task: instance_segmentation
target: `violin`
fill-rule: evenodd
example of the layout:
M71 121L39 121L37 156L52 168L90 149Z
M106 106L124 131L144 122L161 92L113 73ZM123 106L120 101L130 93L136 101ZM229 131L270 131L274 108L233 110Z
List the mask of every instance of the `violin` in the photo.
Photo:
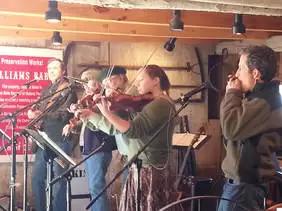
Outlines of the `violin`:
M120 93L110 97L108 97L104 98L110 102L110 107L108 108L112 111L118 112L121 111L125 111L140 112L143 108L143 107L149 103L154 99L152 94L146 94L134 96ZM99 98L98 101L100 100Z
M93 108L93 95L86 95L86 96L80 99L77 104L74 104L74 108L70 111L71 113L74 112L79 109L87 108ZM69 130L73 132L77 125L79 125L80 120L79 116L75 116L69 120L70 129ZM92 110L94 109L90 109Z
M136 96L120 93L114 95L109 97L105 97L104 99L110 102L110 107L109 109L114 112L120 112L127 111L136 112L140 112L143 108L145 106L149 103L154 99L152 94L145 94ZM79 103L84 106L85 106L93 111L93 110L97 109L96 104L100 102L102 98L99 98L94 101L93 98L94 93L93 95L88 95L81 99L82 102ZM79 117L73 117L73 118L69 120L70 126L72 128L71 130L78 124L80 120Z
M93 81L93 83L91 83L89 88L86 90L85 91L86 95L79 100L78 101L76 105L77 107L77 109L90 108L90 109L94 107L95 106L95 102L93 100L93 96L100 93L102 89L102 87Z
M34 123L33 127L36 129L41 130L43 130L43 121L42 119L40 120L35 123ZM39 111L40 111L40 108L38 104L33 105L30 109L30 111L34 112ZM36 114L38 114L42 113L40 112L38 113Z
M77 109L81 109L88 108L92 110L93 111L95 111L95 103L93 100L93 96L101 92L101 86L97 86L97 84L93 83L91 87L89 89L91 93L92 94L86 94L85 96L78 100L77 104L74 104L74 107L72 112L76 111ZM74 117L69 120L70 127L73 129L76 125L77 126L80 121L80 118L78 117Z
M75 105L77 105L77 109L90 108L91 108L95 105L94 104L93 98L94 94L96 94L98 93L94 93L92 94L90 94L85 96L79 100L78 99L78 103Z

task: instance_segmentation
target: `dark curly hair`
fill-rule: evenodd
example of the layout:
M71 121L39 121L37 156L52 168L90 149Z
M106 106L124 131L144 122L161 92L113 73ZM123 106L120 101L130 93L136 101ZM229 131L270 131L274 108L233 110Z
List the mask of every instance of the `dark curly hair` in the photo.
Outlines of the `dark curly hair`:
M250 46L246 48L243 49L240 53L240 55L247 55L247 64L248 68L252 71L252 70L257 69L261 74L261 80L265 81L267 82L272 80L278 73L278 57L274 50L267 46L263 45L261 46Z

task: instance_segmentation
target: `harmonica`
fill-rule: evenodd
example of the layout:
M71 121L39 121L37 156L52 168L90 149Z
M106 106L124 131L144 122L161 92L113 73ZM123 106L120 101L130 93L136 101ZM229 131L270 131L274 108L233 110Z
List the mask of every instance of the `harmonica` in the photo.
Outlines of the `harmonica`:
M234 75L230 75L232 76L228 76L228 81L233 81L239 78Z

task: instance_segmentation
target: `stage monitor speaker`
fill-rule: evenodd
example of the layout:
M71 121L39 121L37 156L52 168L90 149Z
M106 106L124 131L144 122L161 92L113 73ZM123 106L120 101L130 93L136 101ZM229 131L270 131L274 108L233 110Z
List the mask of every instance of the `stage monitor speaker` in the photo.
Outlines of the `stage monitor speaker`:
M181 188L180 190L182 194L182 198L190 197L203 196L212 195L212 191L213 179L209 178L200 177L188 176L182 180ZM182 207L186 210L196 211L201 210L211 210L211 211L215 210L216 204L213 199L204 199L199 201L197 200L191 201L184 203L182 203Z
M208 119L219 119L219 111L221 98L220 94L220 90L222 90L222 56L220 55L209 55L208 58L208 73L210 77L210 80L213 86L219 90L219 92L216 92L216 91L212 89L208 89Z

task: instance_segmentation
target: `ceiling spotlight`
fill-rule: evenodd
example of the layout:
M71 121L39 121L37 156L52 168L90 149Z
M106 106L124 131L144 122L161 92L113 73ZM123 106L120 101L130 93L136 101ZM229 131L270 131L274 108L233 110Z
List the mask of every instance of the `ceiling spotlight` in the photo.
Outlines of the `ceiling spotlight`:
M232 27L232 33L238 35L244 34L246 32L246 28L244 24L243 23L243 15L241 14L235 14L235 19L234 23Z
M173 17L170 23L170 30L173 31L183 31L184 27L184 23L181 20L181 11L179 10L174 10L173 13Z
M174 47L175 49L175 44L176 38L174 37L175 38L171 38L165 43L164 48L169 52L173 51Z
M56 31L54 31L53 34L52 40L52 44L56 46L62 45L62 37L60 36L60 32Z
M48 3L49 7L47 12L45 14L45 20L48 22L52 23L56 23L61 21L61 13L58 9L58 2L53 0L49 0Z

